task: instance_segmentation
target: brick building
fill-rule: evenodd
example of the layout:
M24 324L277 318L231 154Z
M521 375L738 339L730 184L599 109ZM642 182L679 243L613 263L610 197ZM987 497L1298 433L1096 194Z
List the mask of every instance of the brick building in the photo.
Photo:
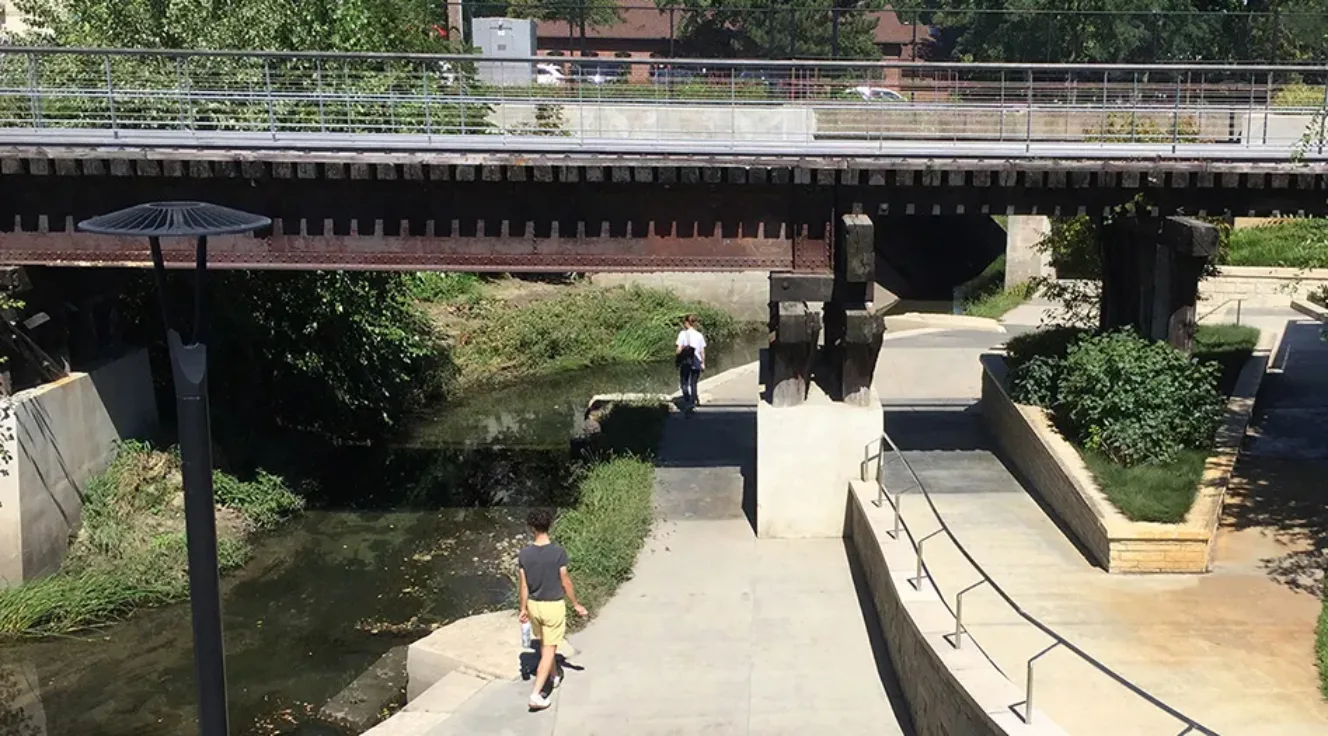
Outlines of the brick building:
M684 53L678 41L686 10L678 8L661 10L637 0L617 0L620 6L620 21L614 24L586 28L585 55L631 63L631 77L640 81L648 75L647 59L677 57ZM928 27L903 22L894 11L888 9L871 13L878 21L873 34L882 59L916 60L920 49L931 40ZM583 47L578 28L564 21L540 21L537 25L537 50L542 55L579 56Z

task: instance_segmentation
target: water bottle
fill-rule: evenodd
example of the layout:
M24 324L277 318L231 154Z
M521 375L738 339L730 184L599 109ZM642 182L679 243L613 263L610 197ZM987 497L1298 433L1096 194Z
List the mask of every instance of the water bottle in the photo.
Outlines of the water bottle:
M522 623L521 628L521 637L522 649L526 649L530 648L533 635L531 623L527 621Z

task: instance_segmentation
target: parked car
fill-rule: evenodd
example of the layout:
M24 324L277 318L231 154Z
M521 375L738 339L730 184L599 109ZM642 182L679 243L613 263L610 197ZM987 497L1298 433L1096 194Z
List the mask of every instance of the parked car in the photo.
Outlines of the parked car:
M858 97L865 101L896 102L905 102L908 100L904 96L893 90L881 87L865 86L857 86L846 90L845 94Z
M651 66L650 73L650 78L653 83L679 85L701 81L704 70L700 70L700 75L697 69L689 67L672 67L664 65Z
M536 76L535 79L537 85L564 85L567 81L567 76L562 70L559 65L548 63L540 63L535 65Z
M626 81L628 74L627 64L610 62L608 63L600 63L578 64L575 68L576 79L584 83L599 85Z

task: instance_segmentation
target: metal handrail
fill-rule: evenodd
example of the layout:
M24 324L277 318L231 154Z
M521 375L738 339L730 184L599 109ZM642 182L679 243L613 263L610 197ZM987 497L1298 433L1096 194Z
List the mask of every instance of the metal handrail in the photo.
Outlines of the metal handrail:
M888 500L896 510L896 520L899 516L897 500L905 491L898 493L895 500L891 500L886 490L883 473L886 446L900 460L928 505L941 528L928 535L925 539L942 532L949 538L961 555L983 579L962 590L957 598L955 647L960 649L960 634L963 630L962 621L962 595L985 582L1016 614L1053 640L1052 644L1027 660L1027 690L1023 718L1026 723L1032 723L1033 683L1033 663L1057 647L1064 647L1077 655L1100 672L1165 713L1182 722L1186 727L1182 734L1194 732L1208 736L1217 736L1217 733L1168 705L1119 674L1025 611L985 570L973 557L959 540L939 512L925 486L897 445L886 432L882 432L879 447L875 456L869 453L864 463L877 459L878 506ZM918 557L918 570L925 570L920 542L915 540L905 521L903 526ZM928 570L926 577L943 602L945 597ZM921 586L920 571L917 586Z
M1241 321L1241 311L1244 298L1229 298L1220 303L1200 316L1196 318L1195 322L1198 323L1211 316L1228 305L1234 302L1237 306L1236 319L1235 324L1239 325Z
M1244 74L1277 73L1300 73L1325 70L1323 62L1296 64L1169 63L1155 64L1132 63L968 62L881 60L777 60L698 58L609 59L594 57L552 57L543 55L502 57L462 54L207 49L152 49L33 46L9 45L0 48L1 54L165 57L303 59L481 62L494 63L649 64L657 66L779 69L784 68L879 68L939 71L954 70L1090 72L1228 72Z

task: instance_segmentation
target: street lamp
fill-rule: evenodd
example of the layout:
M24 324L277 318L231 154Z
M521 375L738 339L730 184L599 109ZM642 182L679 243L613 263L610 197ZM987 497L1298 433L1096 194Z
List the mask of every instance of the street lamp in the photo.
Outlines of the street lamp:
M184 491L188 563L196 676L199 695L200 733L204 736L227 736L228 719L213 486L204 317L204 293L207 259L207 236L248 233L271 225L271 219L207 203L189 202L147 203L80 222L79 230L102 235L148 237L158 298L166 333L177 403L177 419ZM196 237L195 297L192 342L185 344L177 330L172 328L165 289L165 267L160 244L161 237Z

